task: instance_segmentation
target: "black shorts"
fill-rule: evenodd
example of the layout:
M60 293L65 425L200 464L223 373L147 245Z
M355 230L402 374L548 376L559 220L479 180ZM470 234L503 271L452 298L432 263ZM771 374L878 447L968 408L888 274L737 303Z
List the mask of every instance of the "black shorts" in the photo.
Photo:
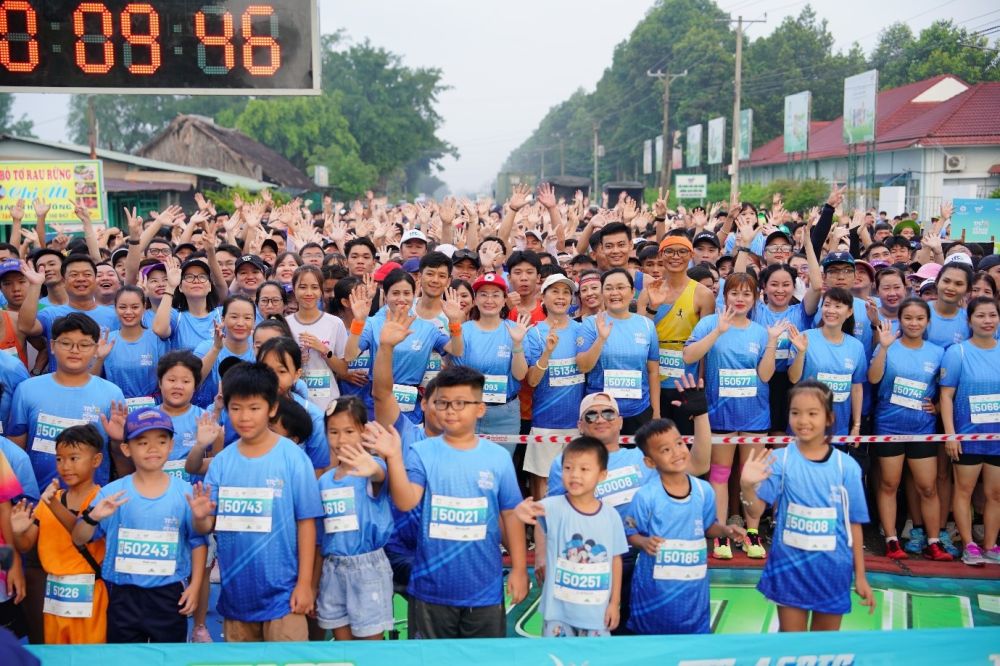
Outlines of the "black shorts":
M661 417L672 420L675 424L680 434L686 436L693 436L694 432L694 426L693 421L689 420L679 407L674 406L671 402L680 400L680 393L674 388L667 389L661 385L660 394L660 411Z
M983 464L1000 467L1000 455L980 454L970 454L964 453L960 455L958 460L952 462L959 465L967 465L969 466Z
M458 607L434 604L411 598L408 608L409 637L417 639L460 638L501 638L506 636L506 616L503 603L482 607Z
M907 459L923 459L936 457L940 448L943 444L939 442L887 442L885 443L874 443L870 444L870 453L876 457L893 457L905 455Z
M151 588L143 588L131 585L109 585L109 603L107 611L107 643L185 643L187 638L188 618L178 612L178 604L185 587L180 582L169 585Z
M788 394L792 385L788 377L787 371L775 371L771 379L768 383L769 387L770 426L769 431L774 432L786 432L788 424Z
M623 417L623 422L621 434L625 436L633 436L640 427L652 419L652 408L648 407L647 409L640 413L633 416ZM629 447L634 446L629 444Z

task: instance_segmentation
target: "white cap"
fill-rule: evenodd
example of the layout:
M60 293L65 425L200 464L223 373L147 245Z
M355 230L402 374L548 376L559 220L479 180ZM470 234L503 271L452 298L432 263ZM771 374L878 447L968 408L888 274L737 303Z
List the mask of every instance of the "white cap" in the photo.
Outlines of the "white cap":
M402 236L400 243L401 245L412 240L418 240L427 243L428 239L424 233L418 229L412 229L405 232Z
M958 252L947 257L944 262L944 265L955 263L967 264L969 267L973 267L973 262L971 257L967 253Z
M620 414L620 411L616 399L607 392L599 392L585 396L582 401L579 410L579 419L583 419L585 413L595 405L606 405L612 408Z
M532 229L532 230L525 231L526 235L531 235L535 237L539 242L544 242L544 238L541 232L537 230Z
M451 258L458 248L452 244L444 244L436 246L436 251L440 252Z
M541 293L543 293L549 288L557 284L564 284L570 289L571 293L575 293L577 289L575 282L570 278L563 274L555 273L546 278L541 287Z

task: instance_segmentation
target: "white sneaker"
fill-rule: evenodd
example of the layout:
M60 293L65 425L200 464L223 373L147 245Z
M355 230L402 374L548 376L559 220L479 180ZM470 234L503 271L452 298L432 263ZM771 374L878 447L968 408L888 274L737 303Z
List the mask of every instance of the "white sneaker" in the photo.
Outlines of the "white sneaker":
M910 533L912 529L913 525L912 519L907 519L902 530L899 535L900 541L907 541L910 537Z

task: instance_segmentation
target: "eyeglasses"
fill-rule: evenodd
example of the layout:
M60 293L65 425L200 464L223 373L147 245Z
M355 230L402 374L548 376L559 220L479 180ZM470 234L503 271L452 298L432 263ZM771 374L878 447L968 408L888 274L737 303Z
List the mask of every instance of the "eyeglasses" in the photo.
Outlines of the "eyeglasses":
M855 269L852 267L845 267L843 268L828 268L825 272L825 274L830 275L852 275L855 273Z
M89 341L73 342L69 340L61 339L57 339L52 343L65 351L70 351L74 349L84 352L88 352L92 350L97 346L95 342Z
M154 248L149 248L147 251L147 255L156 256L168 256L172 253L169 248L159 247Z
M73 272L65 274L65 278L70 280L74 280L82 278L94 278L95 274L89 270L84 272Z
M618 413L613 409L608 408L598 411L594 410L590 410L584 413L584 419L586 423L591 424L596 423L600 417L606 421L610 422L618 418Z
M791 252L793 248L789 245L773 245L765 247L765 252L772 254L783 252Z
M260 298L258 301L258 305L264 306L273 305L278 305L283 303L283 299L276 297L271 298Z
M183 282L190 284L205 283L209 282L209 276L202 274L189 274L182 277Z
M467 406L477 404L482 404L482 401L452 400L444 400L440 399L432 401L433 407L438 411L445 411L452 409L457 412L463 411Z
M665 257L672 257L681 258L689 256L691 253L691 251L685 248L678 248L672 249L668 248L663 250L660 254Z
M625 285L603 285L603 291L608 292L627 292L632 290L632 287Z

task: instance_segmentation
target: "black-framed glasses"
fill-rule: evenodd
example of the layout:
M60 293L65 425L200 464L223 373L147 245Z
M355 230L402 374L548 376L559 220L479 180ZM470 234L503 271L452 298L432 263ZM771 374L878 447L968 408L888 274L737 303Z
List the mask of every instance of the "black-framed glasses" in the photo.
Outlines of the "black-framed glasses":
M610 422L618 418L618 413L613 409L607 408L599 411L595 410L590 410L584 413L584 419L586 423L591 424L596 423L600 417L606 421Z
M447 400L440 399L431 401L433 406L437 411L445 411L452 409L457 412L463 411L469 405L481 404L483 401L455 400Z

